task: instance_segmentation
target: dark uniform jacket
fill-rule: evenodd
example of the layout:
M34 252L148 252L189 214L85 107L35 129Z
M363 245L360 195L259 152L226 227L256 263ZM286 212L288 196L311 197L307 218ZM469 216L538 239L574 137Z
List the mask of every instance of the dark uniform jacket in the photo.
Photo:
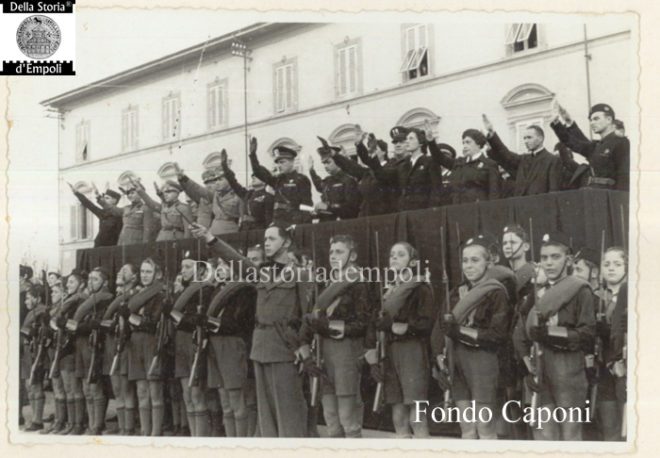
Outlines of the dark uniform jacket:
M122 228L117 243L119 245L125 245L145 243L152 241L152 234L154 227L158 227L157 219L157 214L147 207L141 200L121 208L117 207L110 207L104 204L103 201L99 201L104 207L104 209L121 218L123 222Z
M267 228L272 221L273 217L274 196L263 188L261 189L247 189L237 182L234 172L223 162L222 166L225 176L235 194L244 201L245 211L241 218L240 230L262 229Z
M546 193L560 190L561 168L560 160L545 149L531 154L517 154L509 150L502 142L496 132L487 138L491 148L488 156L497 162L515 178L514 196L522 196Z
M313 205L311 194L311 184L308 178L294 170L288 173L275 176L268 171L265 167L261 166L255 154L250 154L250 160L253 172L255 176L275 190L273 218L273 222L279 225L286 227L292 224L300 224L312 222L310 214L300 210L300 205Z
M500 198L501 188L501 178L496 163L482 154L475 159L468 160L464 157L454 159L442 153L435 142L431 141L428 148L432 158L435 162L452 171L450 178L452 196L451 200L452 204L472 203L478 201L492 200Z
M338 171L336 174L328 176L322 179L314 169L310 169L310 174L313 183L316 189L322 195L322 200L329 207L325 211L320 213L320 221L328 221L340 219L349 219L357 217L361 200L361 197L356 180L342 171Z
M115 212L109 211L101 206L97 206L81 193L75 192L74 194L84 207L95 215L99 220L99 230L94 242L94 247L105 246L116 246L123 224L121 216Z
M564 126L559 120L550 124L557 137L573 151L584 156L589 162L595 177L611 179L615 181L614 189L628 191L629 187L630 159L630 143L626 137L619 137L613 132L597 141L591 141L585 136L574 122L568 126Z
M398 211L414 210L428 208L439 204L442 194L442 179L440 166L429 156L423 155L417 158L414 165L410 157L397 161L396 166L391 167L383 166L377 161L372 161L369 165L373 168L376 178L382 183L399 189Z
M362 198L358 215L361 217L391 213L396 212L395 203L398 198L398 191L395 187L393 194L394 198L388 197L392 192L392 187L381 184L376 178L372 170L368 167L359 164L354 160L338 153L332 156L338 167L358 181L358 189ZM365 157L370 160L366 147L361 143L357 145L358 151L362 149L365 151L357 153L361 158ZM378 161L377 157L372 159ZM368 163L363 159L363 163Z

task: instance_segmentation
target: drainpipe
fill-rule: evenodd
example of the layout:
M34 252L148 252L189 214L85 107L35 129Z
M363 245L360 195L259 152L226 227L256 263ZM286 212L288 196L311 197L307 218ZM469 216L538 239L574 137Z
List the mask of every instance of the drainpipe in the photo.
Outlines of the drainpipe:
M583 38L585 63L586 77L587 101L588 105L587 114L592 107L591 95L590 72L590 64L591 56L589 52L588 44L587 27L585 23L583 26L583 30L584 40ZM590 139L593 139L593 134L590 128L589 133Z

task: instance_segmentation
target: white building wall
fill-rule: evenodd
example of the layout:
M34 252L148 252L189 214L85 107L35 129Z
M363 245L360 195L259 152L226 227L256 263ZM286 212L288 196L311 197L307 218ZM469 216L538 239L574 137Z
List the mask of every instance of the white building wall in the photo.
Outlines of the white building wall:
M437 131L438 140L452 144L461 153L461 132L470 127L481 128L481 113L487 113L502 137L513 148L517 141L508 113L502 105L502 97L518 86L535 83L554 93L587 132L587 97L584 54L581 43L583 29L581 24L543 26L546 51L531 52L524 56L508 58L503 44L506 25L490 26L487 33L479 28L479 43L455 38L466 34L464 25L447 23L433 25L433 76L413 84L403 83L399 71L401 63L401 25L335 24L310 26L309 30L281 37L253 51L248 78L250 133L259 139L261 160L270 165L266 148L280 137L290 137L302 146L302 155L316 156L317 134L327 138L338 125L358 123L381 138L389 140L389 130L405 112L417 108L426 108L441 118ZM150 194L160 166L167 161L177 161L195 180L200 178L204 158L211 152L226 148L240 180L245 180L242 59L230 56L209 56L199 70L192 64L177 72L160 74L98 99L85 102L67 112L61 138L60 230L64 273L75 264L75 249L92 246L92 240L70 240L69 209L76 201L65 183L94 181L101 190L108 184L115 190L117 177L127 169L138 173ZM598 29L590 25L589 31L613 36L590 44L591 102L607 102L613 106L619 118L628 124L633 109L631 92L620 88L632 88L633 67L630 35L608 26ZM335 98L334 46L346 39L361 38L362 54L363 95L348 101ZM298 112L277 116L273 115L273 64L284 58L298 58ZM228 127L212 132L207 129L206 86L217 77L228 81ZM161 101L172 90L180 91L182 106L182 141L166 144L161 139ZM121 153L121 113L129 104L139 106L139 150L132 153ZM75 165L75 127L81 119L91 120L90 163ZM546 146L551 149L556 140L546 124ZM99 226L94 218L94 235ZM318 171L323 169L316 159Z

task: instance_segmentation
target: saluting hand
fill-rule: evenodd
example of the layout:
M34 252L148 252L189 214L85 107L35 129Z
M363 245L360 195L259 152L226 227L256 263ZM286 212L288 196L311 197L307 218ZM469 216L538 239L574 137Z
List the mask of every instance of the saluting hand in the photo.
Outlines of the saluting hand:
M314 162L312 157L310 156L312 155L307 155L305 159L306 159L306 165L308 169L310 171L314 169Z
M100 194L94 182L91 182L91 183L93 190L94 193L97 198Z
M226 150L223 148L220 153L220 155L221 161L224 166L227 166L228 158L228 156Z
M489 132L489 134L494 132L494 128L491 121L489 119L486 115L487 114L482 114L482 119L484 127L484 128L488 134Z
M174 170L178 179L184 176L184 171L180 168L178 163L176 162L173 163Z
M251 137L250 140L250 154L255 155L256 155L257 151L257 146L258 146L256 137Z
M355 140L354 142L356 145L364 141L366 134L367 133L363 132L361 127L359 124L355 124Z
M434 139L434 135L432 127L430 122L429 119L425 119L424 124L424 128L423 128L427 142L429 142L433 140Z
M367 137L367 148L369 153L371 154L376 151L377 145L376 136L372 133L368 133L370 134L365 134Z
M153 182L153 183L156 194L159 195L161 194L161 191L156 181Z
M67 182L66 182L67 184L70 188L73 193L76 193L77 192L71 183Z
M559 115L563 118L564 122L569 125L572 123L572 118L570 114L564 107L559 104L558 105Z

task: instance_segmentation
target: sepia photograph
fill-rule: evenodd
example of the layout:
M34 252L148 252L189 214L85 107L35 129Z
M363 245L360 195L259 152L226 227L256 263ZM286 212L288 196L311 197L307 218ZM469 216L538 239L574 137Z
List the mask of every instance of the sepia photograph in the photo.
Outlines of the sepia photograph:
M84 443L92 437L105 444L290 446L440 448L506 441L507 450L570 450L629 451L634 439L634 372L627 370L637 342L635 300L637 288L637 205L639 154L639 92L638 19L630 13L596 15L520 12L280 13L191 9L84 9L49 14L53 20L75 13L75 30L57 29L44 19L33 20L21 46L42 56L75 40L75 60L61 63L73 74L13 78L9 151L9 297L7 425L11 442L22 444Z

